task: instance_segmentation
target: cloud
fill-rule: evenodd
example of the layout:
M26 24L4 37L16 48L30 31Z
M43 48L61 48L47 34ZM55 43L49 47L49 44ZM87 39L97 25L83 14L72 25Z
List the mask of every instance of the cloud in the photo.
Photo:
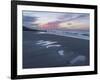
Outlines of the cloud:
M27 16L23 16L23 21L26 22L33 22L37 20L37 17L33 17Z
M64 14L64 15L59 17L58 19L61 21L72 21L77 19L81 20L85 19L87 21L85 18L88 18L88 22L89 20L89 14L87 13L68 13Z
M67 22L68 21L64 22L63 22L59 24L60 28L68 29L75 30L75 29L80 30L88 30L89 28L89 24L85 24L84 22L76 21L71 21Z
M33 16L32 17L28 16L23 16L23 26L27 27L31 27L35 21L37 21L38 18Z
M89 29L89 24L90 26L89 21L90 23L90 18L88 13L71 13L67 12L69 13L65 12L53 12L39 11L23 11L23 25L27 25L25 26L35 28L40 29L38 28L42 29L40 28L44 29L42 28L47 29L63 29L63 28L67 30L68 29Z

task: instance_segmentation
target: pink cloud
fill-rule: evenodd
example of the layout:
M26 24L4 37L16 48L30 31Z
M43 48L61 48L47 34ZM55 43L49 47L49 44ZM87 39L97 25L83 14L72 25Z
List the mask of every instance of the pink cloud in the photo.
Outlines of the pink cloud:
M57 29L59 27L59 23L61 22L58 21L54 21L56 22L49 22L41 25L41 28L46 29Z

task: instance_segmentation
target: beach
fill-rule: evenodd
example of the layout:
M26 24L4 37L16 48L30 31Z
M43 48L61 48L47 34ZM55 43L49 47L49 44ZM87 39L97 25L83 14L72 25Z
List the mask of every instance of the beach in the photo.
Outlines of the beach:
M22 43L23 49L23 68L39 68L54 67L75 66L84 66L89 65L89 40L87 40L75 38L64 36L55 35L49 34L40 34L42 33L38 34L37 32L31 31L23 31L23 45Z

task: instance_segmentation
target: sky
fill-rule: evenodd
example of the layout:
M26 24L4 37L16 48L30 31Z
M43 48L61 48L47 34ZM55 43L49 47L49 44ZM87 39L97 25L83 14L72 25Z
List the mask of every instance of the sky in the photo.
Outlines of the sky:
M50 30L56 30L54 29L59 30L89 30L90 17L88 13L77 13L61 12L54 12L38 11L23 11L23 15L22 13L23 19L23 26L35 29Z

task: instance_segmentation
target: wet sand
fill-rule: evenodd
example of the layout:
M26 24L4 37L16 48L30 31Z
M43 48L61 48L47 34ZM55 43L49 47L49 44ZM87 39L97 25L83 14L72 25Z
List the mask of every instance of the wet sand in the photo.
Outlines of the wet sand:
M82 66L89 65L89 40L78 39L76 38L61 36L49 34L37 34L37 32L29 31L23 31L23 68L40 68L51 67L55 67L72 66ZM59 47L51 47L47 48L43 46L38 45L35 43L39 40L50 41L54 41L58 43L55 43L62 46ZM60 50L64 50L63 55L61 55L57 52ZM83 55L84 59L82 61L81 58Z

